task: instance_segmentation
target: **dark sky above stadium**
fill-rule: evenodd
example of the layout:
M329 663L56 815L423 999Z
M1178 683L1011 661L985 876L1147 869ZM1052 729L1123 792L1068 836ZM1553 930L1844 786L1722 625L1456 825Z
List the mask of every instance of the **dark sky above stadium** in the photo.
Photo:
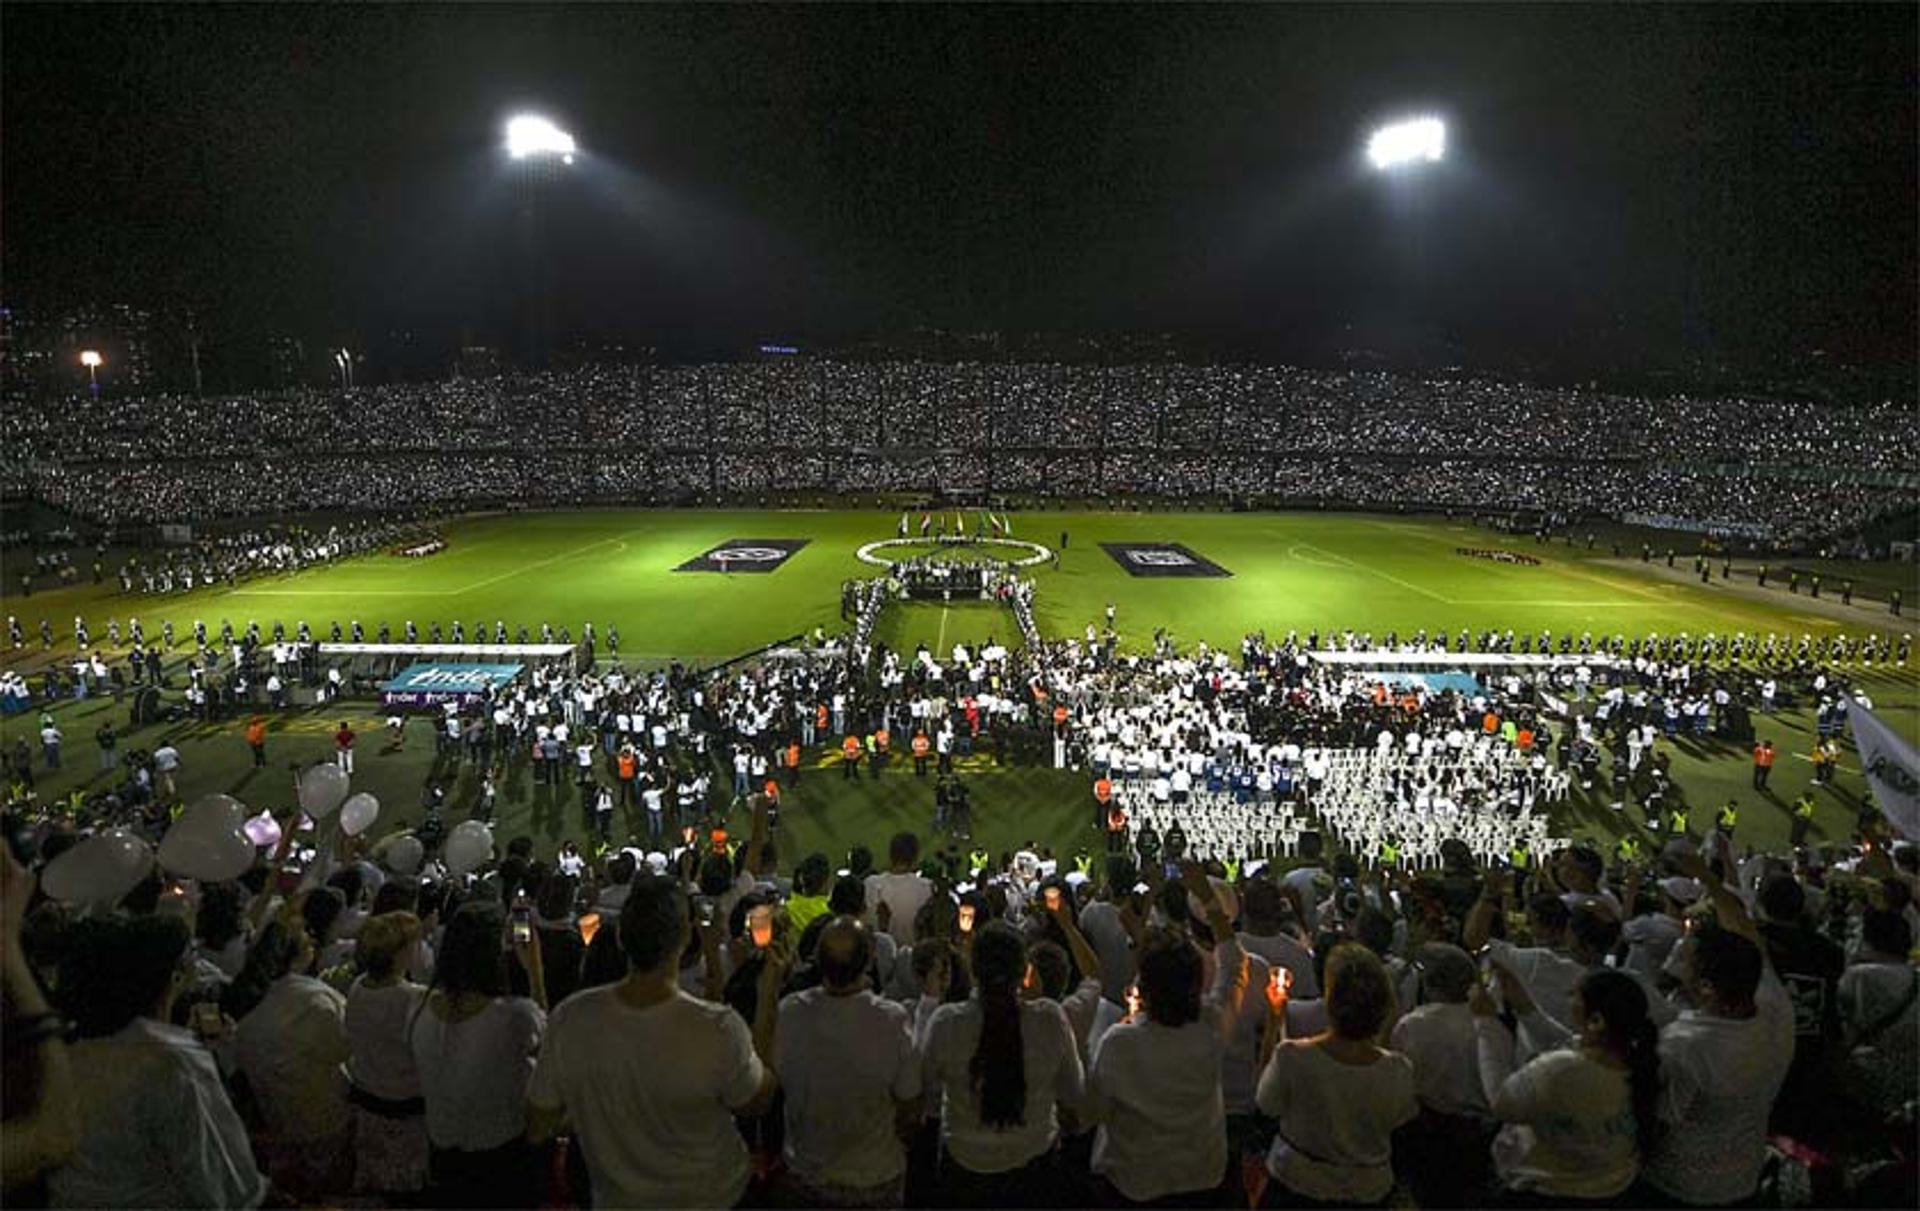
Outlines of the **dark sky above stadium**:
M537 107L575 133L587 155L545 194L540 248L561 334L680 343L818 340L915 328L1167 331L1292 355L1432 335L1472 357L1640 359L1821 349L1864 360L1912 361L1916 337L1916 10L1913 5L1000 7L180 6L8 5L4 23L4 268L7 297L45 304L112 299L200 308L217 341L280 331L362 342L405 328L429 342L498 338L525 267L498 129L517 107ZM1426 110L1449 120L1453 155L1433 172L1388 180L1367 172L1360 146L1374 121Z

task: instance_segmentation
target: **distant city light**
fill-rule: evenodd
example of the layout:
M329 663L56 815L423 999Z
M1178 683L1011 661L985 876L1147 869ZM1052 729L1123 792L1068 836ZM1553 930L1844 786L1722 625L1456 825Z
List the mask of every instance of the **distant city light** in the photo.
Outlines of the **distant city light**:
M1395 123L1379 128L1369 139L1367 154L1375 168L1385 170L1406 165L1441 161L1445 153L1446 131L1444 123L1436 118L1420 118Z
M532 115L519 115L508 121L506 128L506 142L509 155L516 160L537 156L559 156L565 164L572 164L576 146L574 138L545 118Z
M759 346L759 353L774 355L794 355L800 352L798 346L788 345L763 344Z

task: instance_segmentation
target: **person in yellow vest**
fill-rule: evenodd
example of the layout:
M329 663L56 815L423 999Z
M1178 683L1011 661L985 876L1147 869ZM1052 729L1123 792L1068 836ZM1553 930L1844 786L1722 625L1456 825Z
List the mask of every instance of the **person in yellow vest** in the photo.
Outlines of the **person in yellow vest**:
M1803 792L1794 805L1790 825L1790 845L1796 849L1804 845L1813 820L1816 805L1816 801L1811 789Z
M1379 846L1378 862L1383 869L1393 869L1398 866L1400 858L1400 847L1395 838L1388 837L1382 840Z
M1716 829L1730 840L1733 836L1737 825L1738 813L1737 803L1730 800L1718 810L1716 821Z
M987 869L991 862L991 852L986 850L976 849L969 852L969 869L976 878Z
M1518 897L1523 894L1531 861L1530 849L1524 841L1517 841L1510 849L1509 862L1511 869L1513 896Z
M1672 838L1677 839L1683 837L1687 834L1690 823L1689 816L1684 807L1677 807L1669 811L1670 834Z
M1077 852L1073 860L1075 869L1079 874L1091 878L1093 871L1093 856L1085 850Z
M915 777L922 777L926 776L931 743L924 730L917 730L911 739L911 748L914 764Z
M863 745L861 739L855 735L849 734L843 738L842 745L843 765L844 769L843 778L849 780L857 780L859 763L863 753Z
M789 785L796 785L800 775L801 761L801 747L797 740L791 740L788 745L785 752L785 761Z
M1625 863L1632 863L1638 861L1641 850L1641 843L1637 837L1630 835L1623 835L1618 841L1616 849L1618 859Z

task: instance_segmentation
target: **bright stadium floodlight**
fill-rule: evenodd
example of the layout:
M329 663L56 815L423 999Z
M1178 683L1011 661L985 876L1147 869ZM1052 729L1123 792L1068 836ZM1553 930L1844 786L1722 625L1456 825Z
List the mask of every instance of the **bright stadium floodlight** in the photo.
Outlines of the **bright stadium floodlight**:
M1445 124L1438 119L1429 117L1409 120L1386 125L1375 131L1369 139L1367 154L1375 169L1388 170L1408 165L1440 161L1444 157L1446 137Z
M89 371L89 383L91 391L98 392L97 371L100 366L104 364L104 359L99 352L90 349L81 351L79 361Z
M572 164L576 146L574 138L545 118L532 115L519 115L508 121L506 128L507 149L511 158L518 160L534 157L556 156L567 164Z

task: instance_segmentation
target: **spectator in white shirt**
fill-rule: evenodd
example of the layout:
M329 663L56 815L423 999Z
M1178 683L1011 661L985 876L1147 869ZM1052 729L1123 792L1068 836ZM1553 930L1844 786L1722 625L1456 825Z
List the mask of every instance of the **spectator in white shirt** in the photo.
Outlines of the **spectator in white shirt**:
M823 984L783 998L779 1010L781 1041L776 1067L785 1095L785 1155L792 1187L788 1205L855 1207L900 1206L903 1196L907 1161L898 1126L920 1112L921 1075L907 1008L878 997L868 986L867 972L873 956L872 934L855 916L833 917L820 932L813 957Z
M1479 978L1472 958L1460 947L1432 942L1419 948L1414 961L1421 1003L1396 1021L1391 1033L1391 1048L1406 1055L1412 1065L1420 1111L1419 1119L1402 1130L1394 1141L1395 1165L1422 1207L1468 1205L1485 1181L1488 1150L1495 1131L1479 1070L1473 1016L1467 1001Z
M1278 884L1263 876L1248 880L1243 887L1243 928L1238 937L1244 950L1290 972L1290 996L1295 1000L1319 999L1320 993L1311 950L1292 932L1287 897Z
M596 1207L733 1206L746 1190L750 1162L733 1116L765 1113L779 1085L772 1066L782 964L772 957L764 962L756 987L755 1022L751 1030L732 1009L687 993L681 985L682 958L693 935L689 900L676 880L648 875L635 880L619 916L619 940L630 966L623 980L579 992L556 1010L534 1077L527 1133L532 1142L550 1141L569 1118L585 1155ZM700 945L708 972L718 971L720 927L701 930Z
M1212 887L1198 866L1188 866L1183 882L1191 910L1205 910L1208 942L1215 938L1216 975L1211 990L1203 990L1206 962L1194 935L1183 929L1158 930L1149 935L1138 960L1141 1011L1103 1034L1088 1078L1088 1116L1100 1123L1092 1154L1092 1168L1127 1204L1149 1203L1163 1198L1217 1194L1225 1178L1228 1154L1220 1075L1228 1036L1247 989L1248 963Z
M1920 1034L1920 975L1909 959L1913 936L1909 923L1897 912L1868 910L1862 923L1860 950L1841 976L1837 995L1842 1034L1848 1050L1846 1061L1847 1085L1856 1100L1871 1111L1882 1115L1894 1112L1914 1098L1920 1059L1916 1057L1916 1041Z
M1505 1124L1493 1145L1493 1160L1501 1186L1514 1200L1599 1201L1623 1195L1636 1177L1641 1150L1658 1136L1659 1044L1643 987L1626 973L1599 969L1584 976L1571 998L1575 1034L1563 1024L1545 1019L1511 971L1494 967L1507 1006L1539 1034L1558 1043L1515 1072L1513 1036L1499 1020L1490 994L1476 984L1473 1000L1480 1075L1493 1115Z
M409 1023L409 1039L424 1097L430 1151L431 1196L444 1206L520 1206L533 1196L528 1182L538 1180L539 1168L522 1143L527 1123L527 1089L546 1022L537 937L525 946L511 940L502 906L491 900L465 903L449 919L437 957L432 991ZM527 974L532 998L509 994L507 955L512 952Z
M1662 1030L1660 1047L1663 1089L1659 1112L1665 1130L1645 1160L1646 1180L1666 1197L1690 1205L1726 1205L1753 1197L1766 1157L1768 1118L1794 1052L1792 1005L1781 984L1768 967L1756 927L1740 901L1697 856L1689 858L1681 872L1704 882L1713 901L1715 919L1692 929L1675 951L1689 1002L1694 1006Z
M265 1151L275 1184L307 1199L335 1194L348 1187L351 1171L351 1122L347 1103L345 997L308 973L316 944L297 915L268 932L258 944L259 960L274 978L261 1001L238 1023L234 1052L265 1123ZM332 889L316 889L307 896L320 897Z
M417 952L422 924L412 911L394 911L370 917L360 930L354 957L364 972L346 995L345 1027L350 1052L347 1064L353 1120L354 1190L358 1193L391 1195L416 1193L425 1187L428 1176L428 1145L419 1077L406 1031L427 991L406 977L407 965Z
M252 1207L260 1204L267 1186L255 1165L245 1130L228 1097L211 1054L189 1032L169 1025L175 996L187 980L188 928L179 917L156 915L121 921L83 922L74 930L58 981L59 1001L82 1038L70 1051L70 1085L76 1096L78 1132L69 1161L48 1176L49 1203L56 1207Z
M1050 1000L1020 1000L1019 991L1028 974L1027 946L1019 931L999 921L971 933L975 995L966 1002L940 1006L926 1027L924 1085L942 1094L942 1154L940 1181L955 1206L1040 1207L1061 1205L1063 1192L1054 1153L1059 1134L1058 1107L1077 1105L1083 1093L1084 1070L1063 1010Z
M1280 1041L1264 1069L1256 1097L1260 1109L1278 1122L1267 1164L1270 1179L1265 1205L1279 1206L1296 1197L1332 1204L1381 1205L1393 1189L1391 1134L1418 1114L1412 1067L1405 1056L1381 1048L1375 1041L1393 1009L1392 984L1380 960L1363 946L1343 942L1329 954L1325 969L1327 1032L1303 1041Z
M884 927L899 945L911 945L914 940L914 923L921 906L933 896L933 885L916 870L920 855L920 844L916 834L904 831L893 836L889 846L889 871L867 876L867 899L875 914L885 905L889 917Z

